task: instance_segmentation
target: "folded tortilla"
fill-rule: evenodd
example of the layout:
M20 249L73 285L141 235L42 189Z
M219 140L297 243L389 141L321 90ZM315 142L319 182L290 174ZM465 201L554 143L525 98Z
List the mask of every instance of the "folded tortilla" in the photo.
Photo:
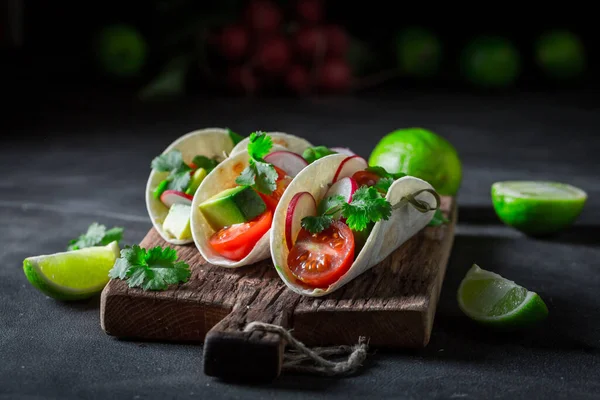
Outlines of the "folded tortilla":
M234 147L234 143L230 137L227 129L215 128L206 128L188 133L177 139L164 150L163 154L176 149L182 152L183 160L189 164L196 155L202 155L211 158L215 157L220 161L224 160ZM181 240L175 239L163 230L162 225L170 210L158 199L154 198L153 193L158 184L168 176L168 172L158 172L153 170L150 175L146 187L146 207L153 225L156 230L166 242L176 245L180 245L191 243L192 239Z
M246 149L232 152L228 158L209 173L203 181L197 191L192 202L191 221L191 231L194 242L204 259L211 264L229 268L237 268L270 258L269 239L270 230L265 233L246 257L238 261L231 260L220 255L213 249L209 242L210 237L215 233L214 229L209 225L199 208L201 203L224 190L238 186L234 181L249 164L249 155ZM304 149L313 145L303 139L292 135L267 133L267 135L273 137L274 142L278 135L285 135L286 147L274 143L270 153L285 150L295 152L301 155ZM246 148L249 141L245 140Z
M296 279L288 269L287 258L289 253L285 237L285 222L288 205L296 193L305 191L311 193L318 204L325 195L341 162L349 156L341 154L334 154L322 158L309 165L296 176L284 193L275 211L270 239L272 260L280 277L291 290L299 294L312 297L320 297L334 292L382 261L405 242L428 224L439 206L436 196L429 191L435 192L429 183L416 177L407 176L394 181L385 198L395 207L389 220L376 222L363 247L350 268L341 278L327 288L311 288ZM426 204L431 211L420 211L405 200L412 195L417 200ZM350 171L339 178L353 175L354 171Z

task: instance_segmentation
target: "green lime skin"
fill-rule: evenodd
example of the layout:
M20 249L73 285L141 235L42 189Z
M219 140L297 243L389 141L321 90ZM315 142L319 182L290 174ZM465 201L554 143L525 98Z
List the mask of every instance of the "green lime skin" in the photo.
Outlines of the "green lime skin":
M540 36L535 44L535 58L538 66L543 72L547 76L553 79L571 79L580 76L584 71L586 67L586 59L585 48L579 37L572 32L560 30L556 30L544 33Z
M442 58L442 46L438 37L432 32L426 29L415 27L399 32L396 38L396 55L398 66L403 73L412 76L429 77L438 73Z
M370 156L368 162L370 166L381 166L391 173L402 173L422 179L430 183L440 195L447 195L452 196L456 195L460 187L462 179L462 165L456 150L446 139L429 130L417 127L397 130L386 135L377 143Z
M46 283L35 271L34 267L29 260L24 260L23 269L26 277L31 284L37 289L46 295L57 300L64 301L72 301L88 299L97 295L96 293L70 294L59 292Z
M497 182L492 185L491 194L494 210L502 222L530 236L546 236L558 233L573 224L582 211L587 199L586 193L579 189L568 185L556 182ZM504 186L513 184L528 185L542 185L572 190L574 194L572 197L562 197L545 196L535 193L529 195L523 190L521 195L503 189Z
M98 33L95 51L97 60L101 69L110 75L121 77L132 77L138 75L146 64L147 58L148 46L145 39L135 27L123 24L107 26Z
M481 87L490 88L495 88L506 87L514 84L520 73L521 69L521 62L519 53L515 46L507 39L500 37L478 37L470 42L465 48L462 53L461 66L461 70L464 77L473 84Z
M548 308L543 300L537 293L533 293L531 299L516 313L500 319L484 319L476 321L481 324L499 331L514 331L529 328L538 324L547 318L549 314Z

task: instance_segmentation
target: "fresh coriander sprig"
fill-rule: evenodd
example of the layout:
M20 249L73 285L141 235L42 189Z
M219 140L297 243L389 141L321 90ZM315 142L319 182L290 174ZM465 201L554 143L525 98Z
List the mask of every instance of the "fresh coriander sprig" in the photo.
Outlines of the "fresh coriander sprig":
M321 215L304 217L301 222L301 226L305 229L314 234L322 231L326 229L340 216L344 217L348 226L355 231L361 231L367 228L369 223L381 220L387 220L391 216L392 206L374 187L362 186L353 194L351 203L347 203L342 196L331 196L323 200L327 202Z
M265 194L271 194L277 187L277 182L278 174L273 165L265 161L264 158L270 151L273 145L271 137L267 136L264 132L258 131L250 134L248 146L248 152L250 156L249 164L236 179L236 184L244 186L251 186L258 191Z
M114 227L107 230L106 226L93 222L88 228L87 233L80 235L78 239L74 239L69 242L67 249L69 251L96 246L104 246L114 241L121 242L124 228L120 227Z
M161 172L169 172L168 177L161 184L167 190L185 191L189 185L191 178L190 172L192 168L184 162L182 154L179 150L175 149L154 158L151 163L151 168L156 171ZM201 168L206 169L208 173L218 165L218 161L201 155L196 155L192 162L196 168Z
M429 222L428 226L438 226L443 225L449 222L449 221L444 215L440 209L437 209L434 214L431 221Z
M177 252L173 249L169 247L163 248L157 246L148 250L137 245L121 249L120 256L113 267L109 272L109 278L126 280L129 287L137 287L146 290L163 290L167 289L169 285L187 282L191 275L189 265L182 261L177 261Z

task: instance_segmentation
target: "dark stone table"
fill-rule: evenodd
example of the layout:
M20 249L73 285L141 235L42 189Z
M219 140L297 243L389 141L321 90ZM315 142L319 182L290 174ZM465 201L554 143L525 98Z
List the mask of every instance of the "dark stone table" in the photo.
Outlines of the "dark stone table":
M67 103L44 103L11 118L2 140L0 166L4 176L0 181L1 260L0 321L0 399L74 398L123 399L170 398L395 398L433 399L470 398L597 398L600 388L600 132L600 115L596 105L572 100L549 100L536 96L489 98L413 95L399 99L265 100L257 101L224 99L142 107L118 101L95 104L91 95ZM464 164L464 181L459 197L459 225L429 346L421 350L373 353L359 375L343 379L285 375L271 385L228 384L203 376L200 346L120 341L106 335L100 329L98 299L75 304L64 304L43 296L28 284L22 271L22 260L27 256L58 252L92 222L125 226L125 243L138 243L151 226L144 207L144 189L151 159L174 139L192 129L222 125L247 134L252 130L277 130L304 135L316 144L350 146L366 158L380 136L399 127L424 126L445 136L456 145ZM505 179L549 179L569 182L588 191L589 201L576 225L553 239L530 239L499 223L491 209L490 184ZM458 284L472 263L497 272L540 294L549 306L550 317L541 327L515 334L494 334L473 324L459 311L455 297Z

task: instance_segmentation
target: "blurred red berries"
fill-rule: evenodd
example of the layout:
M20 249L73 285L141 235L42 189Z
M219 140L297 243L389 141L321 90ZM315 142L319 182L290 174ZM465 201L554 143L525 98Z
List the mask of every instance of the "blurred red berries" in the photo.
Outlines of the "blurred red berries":
M352 72L345 58L349 47L349 36L343 26L327 23L324 14L324 0L296 0L290 4L291 21L284 21L284 12L273 0L249 0L246 4L240 20L222 28L209 42L220 58L225 81L234 93L255 94L265 89L276 88L298 95L306 95L315 92L333 94L349 90L353 80Z

